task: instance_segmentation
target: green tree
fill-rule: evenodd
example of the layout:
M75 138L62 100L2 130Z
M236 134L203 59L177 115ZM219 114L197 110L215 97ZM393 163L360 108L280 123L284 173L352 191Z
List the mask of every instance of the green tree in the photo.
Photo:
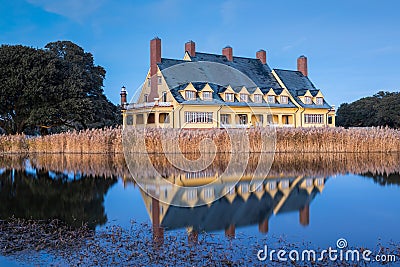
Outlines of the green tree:
M105 96L103 90L103 83L106 72L103 67L94 65L93 55L84 51L81 47L69 41L58 41L46 45L45 49L38 49L22 46L0 46L0 126L8 133L32 132L36 129L40 129L42 133L46 133L50 128L51 133L70 129L82 129L109 126L120 124L120 116L118 107L112 104Z
M337 119L336 121L338 126L349 127L361 127L382 126L386 126L394 128L400 128L400 93L396 92L385 92L381 91L370 97L362 98L350 104L346 103L341 104L337 112Z

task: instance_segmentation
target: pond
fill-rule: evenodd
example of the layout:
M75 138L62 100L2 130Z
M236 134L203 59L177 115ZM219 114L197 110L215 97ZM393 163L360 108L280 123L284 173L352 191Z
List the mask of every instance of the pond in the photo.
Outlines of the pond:
M0 156L0 235L0 266L70 265L160 265L205 265L210 262L219 265L258 265L267 264L257 259L257 253L267 245L269 249L312 249L337 248L339 238L346 242L346 247L363 250L368 249L377 254L394 255L398 261L400 234L398 223L400 219L400 154L276 154L272 165L256 173L254 165L268 166L258 155L247 158L248 163L239 180L236 172L228 173L218 182L213 181L228 169L226 155L215 158L213 163L205 170L194 172L177 171L164 158L154 155L149 158L160 177L154 177L145 165L143 155L137 155L126 167L124 155L56 155ZM37 225L47 228L56 219L60 225L53 228L71 231L84 227L89 234L79 233L71 244L84 244L74 248L53 246L51 242L41 244L33 234L29 235L15 230L25 226L28 232L34 225L34 232L43 231ZM99 248L104 249L107 259L103 262L99 257ZM329 266L334 263L325 260L319 264ZM96 243L97 251L86 249ZM271 262L279 266L284 263L275 260ZM192 259L193 254L203 259ZM181 187L171 186L171 181ZM58 238L65 236L61 230ZM16 247L17 240L23 244ZM46 230L42 233L54 233Z

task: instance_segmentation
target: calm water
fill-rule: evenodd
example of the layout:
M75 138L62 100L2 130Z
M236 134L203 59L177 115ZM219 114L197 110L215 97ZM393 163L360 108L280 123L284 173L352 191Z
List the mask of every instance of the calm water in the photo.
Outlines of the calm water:
M98 230L106 229L108 225L119 225L128 229L133 222L153 224L154 235L163 238L164 233L199 233L206 232L229 237L235 236L240 238L251 237L262 239L266 236L273 238L283 237L289 242L311 242L313 247L322 247L335 246L337 238L345 238L350 246L373 248L379 243L400 242L398 226L400 219L400 180L398 155L386 160L381 155L378 159L372 158L345 158L341 156L336 160L317 157L295 163L289 158L277 159L271 170L272 174L263 181L262 188L250 193L251 186L248 181L241 181L234 187L235 191L211 204L184 208L168 205L153 199L139 188L129 174L129 170L122 164L120 159L50 158L41 159L8 157L0 159L0 219L12 218L41 219L57 218L73 226L78 226L87 223L89 227ZM162 189L157 193L170 194L197 203L206 197L199 192L190 196ZM0 266L8 266L19 265L12 256L0 256ZM209 170L201 175L185 177L191 181L204 179L211 174ZM217 185L207 194L221 190ZM314 165L313 169L298 167ZM146 190L157 190L149 186Z

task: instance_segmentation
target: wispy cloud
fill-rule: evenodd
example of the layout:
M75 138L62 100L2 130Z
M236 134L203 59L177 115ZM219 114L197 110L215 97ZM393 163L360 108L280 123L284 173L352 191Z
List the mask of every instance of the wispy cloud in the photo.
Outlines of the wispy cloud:
M389 54L396 53L400 51L400 47L391 45L385 45L387 46L378 47L369 51L371 54L378 55Z
M292 49L300 45L306 41L307 39L305 37L298 39L291 43L286 45L287 46L282 47L283 52L284 51L287 51Z
M224 24L229 24L234 21L236 14L238 10L238 5L236 1L234 0L226 0L228 1L223 2L220 9L221 14L222 18Z
M72 20L81 23L85 20L84 19L93 13L104 4L105 0L67 0L69 1L63 0L26 0L31 4L38 6L42 8L48 12L57 14L68 18Z

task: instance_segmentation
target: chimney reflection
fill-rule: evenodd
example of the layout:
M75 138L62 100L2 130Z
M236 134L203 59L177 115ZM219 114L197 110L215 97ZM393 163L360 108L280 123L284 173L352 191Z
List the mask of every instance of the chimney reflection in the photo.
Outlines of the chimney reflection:
M153 240L155 245L158 246L162 245L164 241L164 230L160 223L160 204L158 199L152 198L151 205L152 222L153 236Z
M263 234L267 234L269 229L269 218L265 218L262 222L259 223L259 232Z
M197 244L198 242L198 232L195 230L188 230L188 243L189 245L193 244Z
M225 230L225 236L229 238L235 238L235 225L232 224L228 226Z
M307 204L307 205L300 209L299 212L299 220L300 224L304 226L308 226L310 222L309 213L309 204Z

